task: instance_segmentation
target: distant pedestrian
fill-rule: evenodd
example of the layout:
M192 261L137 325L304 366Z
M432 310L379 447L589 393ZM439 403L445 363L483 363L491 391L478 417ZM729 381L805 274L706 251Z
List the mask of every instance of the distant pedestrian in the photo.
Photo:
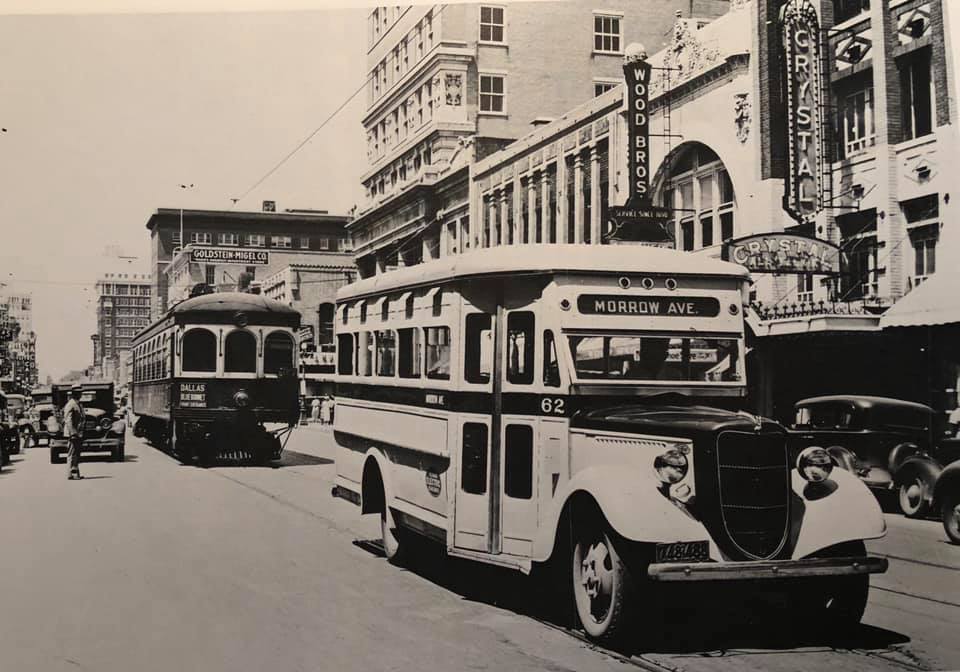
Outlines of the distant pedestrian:
M81 449L84 418L84 411L80 401L82 394L82 387L74 384L71 389L71 397L63 408L64 434L68 439L69 444L68 457L68 480L82 479L79 469L79 461Z
M320 414L320 420L322 425L327 425L331 423L332 415L332 404L329 397L326 395L321 403Z
M314 397L311 403L311 418L314 423L318 422L320 417L321 407L321 403L318 397Z
M330 424L333 424L335 420L335 408L336 406L335 399L332 395L329 396L330 418Z

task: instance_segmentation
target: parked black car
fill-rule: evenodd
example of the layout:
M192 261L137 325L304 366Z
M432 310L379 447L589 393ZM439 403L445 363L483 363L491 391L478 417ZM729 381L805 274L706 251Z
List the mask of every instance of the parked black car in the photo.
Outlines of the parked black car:
M934 501L940 505L941 516L945 532L952 543L960 545L960 457L944 468L940 473L934 488ZM960 450L960 439L949 439L955 450Z
M944 440L942 424L930 407L917 403L881 397L854 395L832 395L803 399L795 404L794 434L801 444L824 446L838 465L856 474L875 492L896 491L902 513L910 517L924 516L935 503L934 486L944 465L959 457L950 441Z

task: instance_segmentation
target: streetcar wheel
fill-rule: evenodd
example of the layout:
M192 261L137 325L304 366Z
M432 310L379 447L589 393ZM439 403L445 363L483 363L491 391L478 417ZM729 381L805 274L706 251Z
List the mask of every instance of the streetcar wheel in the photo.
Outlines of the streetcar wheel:
M952 544L960 544L960 492L947 494L942 504L942 520L945 531Z
M575 531L572 558L573 588L577 615L584 630L590 638L604 645L617 644L626 632L632 594L632 577L611 539L611 534L598 525L585 524Z
M407 554L407 544L403 532L397 525L393 514L386 502L380 515L381 523L381 535L384 552L387 559L391 564L400 565L405 561Z
M929 507L926 497L926 485L923 479L918 475L914 474L909 476L901 482L899 489L899 506L904 515L910 518L916 518L924 516L927 512Z

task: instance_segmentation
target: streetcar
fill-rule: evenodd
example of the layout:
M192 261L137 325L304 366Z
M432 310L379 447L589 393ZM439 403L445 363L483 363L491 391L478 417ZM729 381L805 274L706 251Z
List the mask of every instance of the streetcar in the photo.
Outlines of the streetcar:
M140 333L133 342L132 411L139 417L133 433L147 438L155 445L166 448L183 461L209 464L222 456L262 463L280 459L284 439L299 419L299 386L296 363L299 313L289 306L251 293L215 293L194 297L174 305L164 317Z
M384 553L398 563L426 538L441 543L449 555L551 577L548 592L567 594L587 635L601 644L615 644L630 633L635 616L648 622L657 603L706 605L708 587L739 600L752 591L779 591L790 606L788 619L846 627L860 621L867 601L870 574L886 571L886 560L866 555L864 540L883 536L886 527L878 504L858 477L834 466L824 448L811 446L795 452L782 425L742 410L747 389L743 311L749 296L749 276L741 266L674 250L633 246L537 245L483 249L373 276L340 289L337 299L337 349L336 478L333 493L380 517Z

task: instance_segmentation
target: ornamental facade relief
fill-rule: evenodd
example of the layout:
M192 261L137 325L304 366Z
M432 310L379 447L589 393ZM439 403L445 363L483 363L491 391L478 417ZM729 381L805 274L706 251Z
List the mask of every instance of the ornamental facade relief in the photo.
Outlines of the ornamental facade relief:
M734 121L736 129L736 136L740 143L746 143L749 137L750 129L752 118L752 106L750 100L749 93L739 93L734 95L733 105L734 111Z

